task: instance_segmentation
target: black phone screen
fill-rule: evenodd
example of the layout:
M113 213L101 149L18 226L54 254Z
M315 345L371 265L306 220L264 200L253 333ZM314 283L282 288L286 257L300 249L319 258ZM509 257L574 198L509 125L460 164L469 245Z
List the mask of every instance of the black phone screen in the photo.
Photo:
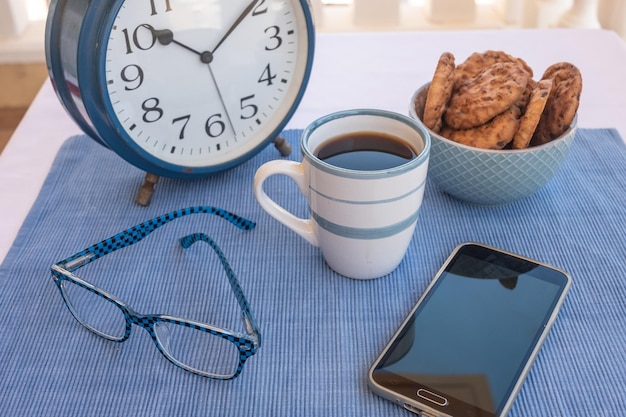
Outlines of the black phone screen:
M465 415L486 416L499 415L514 391L515 386L567 288L569 279L560 271L534 262L477 245L462 246L455 255L404 326L397 338L373 371L373 377L376 382L411 398L416 398L416 392L420 389L437 404L446 399L448 412L456 407Z

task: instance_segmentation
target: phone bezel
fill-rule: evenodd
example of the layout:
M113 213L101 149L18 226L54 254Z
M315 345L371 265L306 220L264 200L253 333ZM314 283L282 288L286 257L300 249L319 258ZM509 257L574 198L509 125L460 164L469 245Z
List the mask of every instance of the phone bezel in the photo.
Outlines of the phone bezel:
M368 374L368 384L375 393L415 413L426 416L440 417L470 416L477 417L501 417L507 414L544 342L562 306L571 285L571 278L568 273L551 265L478 242L466 242L455 247L429 284L417 302L412 308L370 368ZM447 398L436 390L419 383L401 378L394 374L394 383L382 383L379 378L380 372L376 369L388 356L392 348L401 340L401 336L407 331L416 312L429 296L439 280L458 256L467 252L475 258L477 253L484 255L478 258L488 262L502 265L503 260L521 262L545 268L555 273L548 281L558 281L561 292L549 313L549 317L542 331L535 336L536 340L525 363L513 384L502 409L498 415L458 400ZM421 400L417 393L421 389L425 389L450 401L447 405L443 406ZM406 383L410 388L400 386L400 382Z

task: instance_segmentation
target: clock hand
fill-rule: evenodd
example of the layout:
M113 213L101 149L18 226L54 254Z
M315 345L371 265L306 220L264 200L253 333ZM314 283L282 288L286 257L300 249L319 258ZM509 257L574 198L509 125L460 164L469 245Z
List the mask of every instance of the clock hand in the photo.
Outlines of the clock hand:
M245 18L252 10L256 5L259 0L252 0L251 2L244 10L230 27L211 52L213 55L215 52L230 35L234 30Z
M201 63L210 64L213 60L213 54L208 51L200 52L174 39L174 35L172 31L168 29L162 29L158 30L149 25L142 25L150 31L160 44L166 46L173 43L182 47L200 56Z
M219 98L224 109L226 116L226 117L236 139L237 134L236 132L230 116L224 100L218 83L217 82L211 67L209 64L209 69L212 80L216 88L218 95Z
M243 11L229 28L228 30L219 41L212 51L206 51L200 52L174 39L174 36L172 31L168 29L164 29L158 30L147 24L141 25L144 27L151 31L151 32L159 42L161 44L166 46L172 43L176 44L200 56L201 63L210 64L213 60L213 55L215 52L252 10L255 7L259 0L252 0L248 6Z
M200 56L201 63L210 64L213 60L213 53L208 51L200 52L174 39L174 36L172 31L168 29L162 29L158 30L147 24L142 26L149 30L158 41L162 45L166 46L173 43L182 47ZM208 65L211 77L217 91L220 100L225 112L229 125L234 133L236 134L233 124L221 92L210 65ZM241 15L245 17L245 15L249 10L258 0L256 0L246 9L246 13ZM232 32L232 29L240 22L236 22L229 32ZM244 19L240 15L239 21Z

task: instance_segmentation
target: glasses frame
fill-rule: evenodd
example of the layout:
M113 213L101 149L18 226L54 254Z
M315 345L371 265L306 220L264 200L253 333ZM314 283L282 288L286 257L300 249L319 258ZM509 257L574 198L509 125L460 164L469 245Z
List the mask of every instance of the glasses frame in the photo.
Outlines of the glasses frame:
M123 301L72 273L78 269L110 253L137 243L160 227L174 220L190 214L212 214L223 218L242 230L252 230L256 223L222 209L210 206L196 206L178 210L159 216L130 228L89 247L51 266L52 277L66 306L77 321L93 333L108 340L121 343L129 339L134 324L146 330L161 353L171 362L178 367L194 374L209 378L226 380L235 378L240 374L247 359L257 352L261 344L261 335L250 309L249 304L237 279L225 256L213 239L203 233L193 233L178 239L181 245L185 250L195 243L201 241L209 244L217 255L227 275L230 285L241 308L243 320L247 334L228 330L205 323L161 314L146 315L138 313ZM223 375L198 370L179 361L171 355L162 345L155 330L155 325L164 322L184 326L220 337L234 344L239 352L239 362L234 373ZM65 292L64 285L66 280L112 303L122 311L126 324L125 334L118 338L105 334L82 320L74 309Z

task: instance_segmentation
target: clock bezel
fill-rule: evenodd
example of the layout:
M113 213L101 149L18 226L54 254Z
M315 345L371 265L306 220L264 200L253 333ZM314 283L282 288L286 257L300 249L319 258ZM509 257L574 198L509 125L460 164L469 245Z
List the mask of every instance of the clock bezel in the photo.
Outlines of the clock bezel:
M67 32L71 32L71 27L82 25L81 17L89 5L88 2L81 2L71 3L72 0L51 0L45 31L45 54L49 77L59 100L67 112L72 118L87 135L102 145L108 147L97 135L89 121L85 110L79 108L82 104L76 69L76 64L72 58L76 56L78 49L78 41L72 41L67 36ZM72 9L75 13L63 13L67 9ZM83 10L77 9L83 6Z

